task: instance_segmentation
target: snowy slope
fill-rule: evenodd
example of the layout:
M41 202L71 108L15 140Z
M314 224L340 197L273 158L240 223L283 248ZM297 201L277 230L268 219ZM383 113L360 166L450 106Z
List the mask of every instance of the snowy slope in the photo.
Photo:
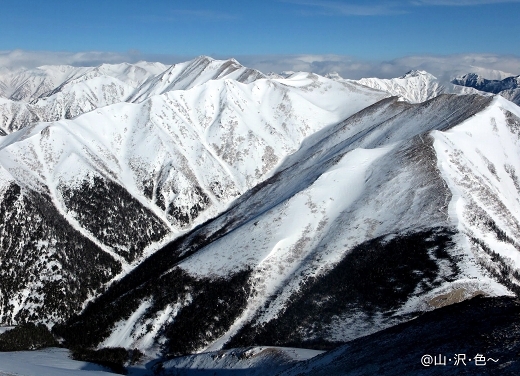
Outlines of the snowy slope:
M503 283L516 286L520 285L520 252L520 203L519 199L520 189L518 174L520 167L520 114L519 107L497 95L491 106L459 126L445 133L434 133L434 144L438 159L439 166L453 196L450 206L450 213L456 220L460 232L466 235L472 252L493 276L499 276Z
M514 135L520 109L505 100L474 96L442 95L416 106L391 98L383 100L330 127L323 128L305 139L300 148L281 163L272 177L241 196L226 212L154 254L86 310L81 317L71 322L64 333L68 340L86 345L137 347L153 355L159 351L171 355L259 344L324 348L409 320L416 311L430 310L480 294L492 296L509 295L519 290L514 247L520 239L514 229L517 223L516 214L502 210L519 197L512 177L492 180L493 174L481 155L496 164L510 164L509 171L515 171L518 151ZM509 192L511 196L487 194L488 202L449 174L456 166L470 170L493 185L489 192ZM439 141L450 137L450 149L461 149L467 144L482 151L459 152L461 160L446 167ZM498 226L505 225L506 236L494 230L491 221L484 220L487 227L466 220L486 210ZM493 132L493 123L497 128L496 140L506 146L504 155L492 151L498 147L483 145ZM469 205L460 209L460 196L478 201L479 209ZM74 333L89 327L89 335L77 341ZM451 134L472 137L471 142L459 141ZM152 328L153 338L146 336Z
M39 101L56 100L77 89L83 96L74 96L68 110L91 103L78 100L90 96L98 98L89 112L69 120L30 124L0 139L0 192L4 204L4 221L0 228L5 243L2 250L2 286L8 286L0 297L2 322L31 317L52 322L78 311L85 301L95 296L114 278L125 274L162 244L223 211L235 198L267 178L288 154L295 152L303 140L313 133L336 123L388 95L356 84L339 83L311 74L304 74L289 80L257 80L248 84L229 79L214 80L204 77L201 84L190 89L168 91L139 103L110 103L131 90L122 84L111 97L105 86L108 78L96 76L73 85L64 85L61 91ZM67 253L66 239L72 237L78 247L75 252L83 257L81 263ZM104 261L91 268L85 266L98 259ZM24 261L18 265L17 254L24 254ZM12 242L13 236L24 241ZM107 106L93 110L98 104ZM59 290L59 299L53 294Z
M85 375L94 376L102 376L119 375L116 373L109 372L108 369L97 364L74 360L70 359L68 350L60 348L52 348L48 349L36 351L12 352L0 353L0 376L81 376ZM128 375L143 375L150 374L142 367L131 367L129 371Z
M363 85L391 93L392 95L401 97L411 103L420 103L433 98L440 94L445 92L444 86L440 84L434 76L424 71L412 70L401 77L392 79L367 78L363 78L357 81Z
M81 375L85 374L84 368L89 368L89 374L96 375L114 375L116 374L106 372L106 369L100 366L83 362L73 361L68 358L68 350L62 349L48 349L35 352L18 352L0 353L0 375L5 375L9 376L13 375L34 376L52 375L55 376L62 375L64 376Z

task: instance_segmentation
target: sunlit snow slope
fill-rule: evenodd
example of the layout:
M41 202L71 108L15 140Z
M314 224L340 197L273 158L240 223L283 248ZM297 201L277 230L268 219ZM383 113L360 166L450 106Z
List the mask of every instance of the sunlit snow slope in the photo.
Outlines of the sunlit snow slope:
M411 319L417 311L431 310L481 294L491 296L518 294L520 287L520 178L520 107L498 96L441 94L444 89L427 72L412 72L396 80L358 82L300 72L267 77L232 60L222 61L203 57L169 67L148 63L104 65L95 68L43 67L34 72L0 72L2 126L4 135L0 137L0 324L11 325L28 320L55 324L54 331L72 347L136 347L151 355L177 356L207 350L258 345L330 349L337 344Z
M316 132L304 140L300 148L277 167L277 173L242 196L223 214L160 250L112 287L63 330L64 336L75 345L139 347L147 352L180 355L200 351L265 344L269 345L325 348L410 319L416 311L433 309L478 295L510 295L519 291L519 241L517 206L520 198L515 182L519 164L519 140L520 108L503 99L478 96L442 95L423 103L414 105L391 98L384 99L335 125ZM76 335L86 327L89 333L80 339Z
M27 319L54 322L80 310L85 301L98 295L113 278L125 274L162 244L223 211L232 201L268 177L286 156L296 151L307 136L331 126L388 95L350 83L340 83L312 74L303 73L290 79L257 79L259 75L233 61L217 61L204 57L168 69L178 80L176 86L165 88L144 73L137 75L135 66L101 66L63 84L61 89L46 98L62 95L66 86L75 91L109 77L129 87L143 80L150 84L149 99L140 95L136 103L121 102L120 97L115 104L96 102L101 107L71 119L28 124L0 139L0 209L2 214L0 260L0 322L15 322ZM142 63L151 70L159 67Z
M97 67L45 66L30 70L0 70L0 130L8 134L31 123L41 121L55 121L61 119L69 119L98 108L121 102L141 102L153 96L176 90L186 90L213 80L230 79L245 83L249 83L265 76L259 72L242 66L234 59L223 61L202 56L191 61L170 66L157 63L140 62L135 64L103 64Z

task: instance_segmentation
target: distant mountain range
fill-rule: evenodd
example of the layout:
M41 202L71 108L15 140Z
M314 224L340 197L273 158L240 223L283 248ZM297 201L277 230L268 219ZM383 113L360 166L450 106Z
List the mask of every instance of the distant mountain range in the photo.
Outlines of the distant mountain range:
M363 85L387 92L399 97L411 103L420 103L433 98L441 94L478 94L483 95L498 94L511 101L516 104L520 104L520 87L519 89L520 76L506 78L502 80L487 80L478 74L472 73L463 76L449 81L443 81L438 79L426 71L413 70L400 77L391 79L369 78L364 78L354 81ZM337 73L333 73L326 76L329 78L342 81L353 81L341 78Z
M232 60L220 61L204 56L172 66L146 62L83 68L52 66L17 71L0 70L0 259L0 325L14 325L27 321L46 323L71 348L121 347L141 350L148 356L182 356L200 352L254 346L302 347L325 350L408 321L426 312L482 295L488 297L517 296L520 291L520 107L506 98L514 89L512 80L489 81L469 75L445 84L425 71L412 71L399 78L347 80L334 73L325 77L305 72L266 75Z
M488 80L481 76L473 73L472 73L453 80L452 83L457 85L474 88L480 91L486 92L494 94L498 94L515 103L520 105L520 76L513 76L500 80Z

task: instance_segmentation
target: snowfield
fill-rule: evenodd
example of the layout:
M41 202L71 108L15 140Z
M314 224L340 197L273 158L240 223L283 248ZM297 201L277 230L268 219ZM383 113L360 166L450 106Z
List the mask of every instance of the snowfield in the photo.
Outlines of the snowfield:
M0 352L0 376L7 376L81 376L86 375L99 376L118 375L110 372L104 367L90 363L71 360L69 357L69 351L65 349L53 348L43 350L20 352L8 352L4 353ZM136 375L140 373L132 373Z

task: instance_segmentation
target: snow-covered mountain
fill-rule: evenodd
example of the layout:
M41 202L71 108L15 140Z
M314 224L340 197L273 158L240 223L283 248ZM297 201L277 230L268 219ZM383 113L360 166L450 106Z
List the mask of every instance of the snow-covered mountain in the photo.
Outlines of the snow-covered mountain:
M438 82L437 78L425 71L413 70L400 77L391 79L367 78L363 78L356 81L366 86L391 93L392 95L401 97L411 103L420 103L433 98L441 94L446 92L445 87Z
M295 152L307 136L336 123L388 95L359 85L339 83L311 74L302 74L290 80L258 80L248 84L229 79L210 80L187 90L174 90L154 95L138 103L123 102L97 109L70 120L31 124L0 139L0 190L2 210L0 229L4 243L2 250L0 321L14 322L30 318L53 322L80 310L83 302L95 296L116 276L126 273L160 245L223 211L235 199L267 178L288 154ZM197 75L208 73L200 66ZM214 60L211 72L216 69Z
M29 124L41 121L53 121L65 118L71 118L99 107L121 102L130 96L135 90L149 78L158 74L167 68L163 64L138 63L132 65L126 64L109 65L105 64L94 68L63 66L45 66L31 70L7 71L0 73L0 87L4 98L0 98L0 111L1 119L0 128L6 133L11 133Z
M420 70L412 70L400 77L391 79L371 78L363 78L359 80L353 80L345 79L335 72L327 74L326 77L343 82L354 82L362 84L362 85L386 92L393 96L398 96L402 100L411 103L420 103L431 99L441 94L458 94L463 95L472 94L489 95L484 91L480 91L472 87L458 85L448 80L439 79L426 71ZM508 99L511 98L504 96Z
M223 214L157 252L93 303L61 333L76 345L90 346L139 348L150 353L181 355L205 350L266 344L270 345L324 348L406 321L417 311L429 310L481 294L492 296L518 294L520 283L518 248L519 194L515 183L519 164L518 132L520 108L499 97L443 95L424 103L413 105L392 98L384 99L334 126L316 132L279 166L275 175L243 195Z
M72 118L95 109L122 102L142 102L153 96L176 90L185 90L205 83L211 80L231 79L244 83L249 83L259 78L265 78L262 73L242 66L234 59L224 61L202 56L191 61L174 65L169 67L159 63L140 62L135 64L103 64L97 67L45 66L31 70L11 71L5 70L0 72L0 129L7 134L28 124L41 121L46 122Z
M520 76L513 76L505 78L501 80L492 80L486 79L482 76L474 73L471 73L455 79L451 83L466 87L470 87L483 92L486 92L500 95L516 104L520 105Z
M263 346L308 347L322 350L409 320L421 311L428 311L478 295L500 296L520 293L520 107L499 96L442 94L446 89L429 73L416 71L394 80L367 79L360 82L302 72L266 76L231 59L224 62L203 57L169 67L148 63L104 65L95 68L45 67L37 78L3 80L1 106L4 134L0 140L0 325L30 321L45 322L72 347L136 347L150 356L167 355L175 356L234 347Z

